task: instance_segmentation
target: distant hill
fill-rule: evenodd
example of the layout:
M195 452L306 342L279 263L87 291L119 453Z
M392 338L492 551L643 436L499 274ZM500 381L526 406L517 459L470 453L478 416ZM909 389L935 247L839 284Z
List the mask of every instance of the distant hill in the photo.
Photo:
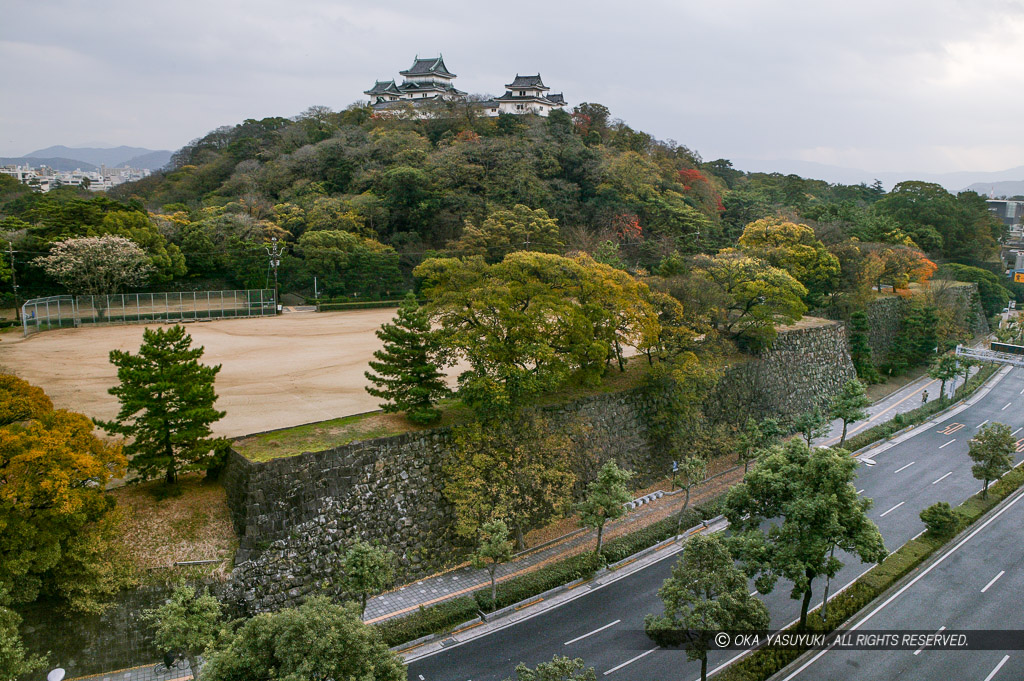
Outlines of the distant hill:
M38 167L44 165L59 171L73 171L77 169L84 171L91 171L98 170L98 167L90 163L70 158L44 158L32 156L24 157L0 157L0 165L17 165L33 167Z
M891 172L876 172L797 160L764 160L739 158L731 160L736 169L752 172L795 174L805 178L821 179L831 183L856 184L863 182L870 185L875 179L879 179L888 191L900 181L916 180L937 183L951 192L958 192L968 188L987 195L993 183L1018 180L1024 177L1024 165L1000 171L962 171L946 173L936 173L909 171ZM974 189L975 185L984 186L984 190Z
M122 146L114 148L97 148L93 147L79 148L72 148L61 145L57 145L29 153L25 157L38 158L59 158L70 159L95 166L120 167L127 165L138 168L147 168L153 170L163 167L170 159L172 152L165 150L153 150L145 148Z
M1007 197L1024 195L1024 180L1017 181L977 182L965 188L971 190L983 195L987 196L991 193L996 197Z

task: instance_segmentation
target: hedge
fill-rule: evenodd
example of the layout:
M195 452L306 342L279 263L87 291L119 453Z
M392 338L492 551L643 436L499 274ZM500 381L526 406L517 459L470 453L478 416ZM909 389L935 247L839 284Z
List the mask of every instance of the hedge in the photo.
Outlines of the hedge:
M452 599L427 608L420 606L416 612L406 617L391 619L374 625L388 646L392 647L431 634L441 633L460 623L476 618L478 614L477 602L470 595Z
M908 542L830 601L828 619L823 623L820 617L820 606L809 613L808 628L812 631L831 632L860 611L941 548L957 538L940 539L924 534ZM759 649L724 670L717 678L721 681L764 681L784 668L803 654L806 650ZM982 499L980 492L966 500L957 507L956 514L961 520L961 530L969 526L1024 484L1024 469L1015 468L988 489L988 498ZM795 625L786 630L796 630Z
M404 301L400 299L398 300L366 301L356 302L334 303L319 303L317 306L317 312L359 309L384 308L399 307Z
M473 593L480 610L487 613L514 604L573 581L592 577L603 564L602 560L591 551L564 559L542 568L508 580L497 585L496 598L492 603L489 585Z
M847 439L842 447L850 451L856 451L876 442L887 438L906 427L924 422L936 414L950 407L951 401L942 399L929 402L913 410L896 415L890 420L882 424L875 426ZM955 392L952 401L964 399L973 393L992 376L999 367L994 364L987 364Z

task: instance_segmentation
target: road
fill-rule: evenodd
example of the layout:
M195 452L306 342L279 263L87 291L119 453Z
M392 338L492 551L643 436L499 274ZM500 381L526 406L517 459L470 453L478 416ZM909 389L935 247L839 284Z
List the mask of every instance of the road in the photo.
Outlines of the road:
M532 666L557 654L582 658L597 670L598 678L658 681L699 677L699 664L687 661L682 650L657 650L641 631L644 615L662 610L656 592L670 572L675 557L670 556L645 569L594 590L566 604L509 627L412 661L408 668L411 681L498 681L512 676L516 664L522 661ZM1014 369L980 400L967 409L874 456L873 464L860 466L856 486L876 502L868 514L878 525L889 549L897 548L923 530L919 511L940 500L956 505L980 489L980 483L972 477L966 444L981 425L994 420L1009 424L1019 437L1024 438L1024 369ZM788 586L781 582L771 594L762 597L772 614L772 628L785 627L799 616L799 601L790 599ZM846 556L846 565L833 581L832 593L850 583L870 567ZM709 671L736 656L722 651L709 656ZM818 599L824 584L817 583Z
M997 629L1021 626L1019 596L1024 588L1024 544L1020 540L1020 528L1024 521L1024 498L1024 494L1013 498L992 517L955 544L913 580L869 611L853 625L862 630L893 630L945 631ZM894 678L923 681L941 678L1004 681L1024 678L1024 648L1015 650L825 650L795 665L796 669L787 675L779 675L785 681L841 678L848 681Z

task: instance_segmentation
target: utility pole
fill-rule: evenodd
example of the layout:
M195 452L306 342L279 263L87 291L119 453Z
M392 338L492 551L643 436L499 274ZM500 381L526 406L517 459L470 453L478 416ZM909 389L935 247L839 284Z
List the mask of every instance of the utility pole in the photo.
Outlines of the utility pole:
M280 310L278 284L278 268L280 264L280 257L284 250L278 251L278 237L271 237L272 247L264 247L270 259L269 263L274 273L274 294L275 314Z
M16 318L17 321L21 321L18 293L18 287L16 277L14 254L13 245L11 241L8 242L9 247L9 251L11 271L12 283L13 287Z

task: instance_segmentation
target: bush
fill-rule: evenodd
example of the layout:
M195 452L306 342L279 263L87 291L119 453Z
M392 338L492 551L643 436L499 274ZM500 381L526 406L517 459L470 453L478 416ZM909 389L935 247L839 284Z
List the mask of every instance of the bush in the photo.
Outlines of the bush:
M959 523L957 516L947 502L938 502L920 512L920 518L926 525L928 534L937 538L947 538L956 533Z
M421 607L415 612L407 616L381 622L375 626L388 646L395 646L431 634L441 633L456 625L479 616L477 603L472 597L464 596L440 603L428 608Z
M527 599L567 583L580 579L591 577L603 564L603 560L591 552L583 554L564 559L537 570L501 583L497 587L496 599L492 602L489 589L483 589L473 594L480 609L487 613Z

